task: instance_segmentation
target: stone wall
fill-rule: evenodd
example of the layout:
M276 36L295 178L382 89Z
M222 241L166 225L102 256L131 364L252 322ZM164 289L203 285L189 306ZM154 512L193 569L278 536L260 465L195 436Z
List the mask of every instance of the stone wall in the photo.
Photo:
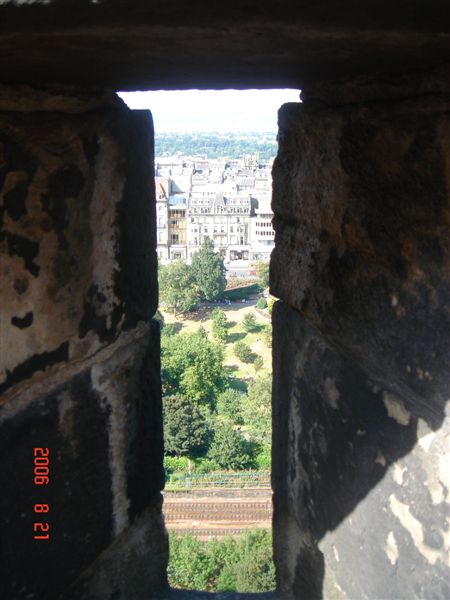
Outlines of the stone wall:
M115 95L91 90L61 89L0 88L0 268L2 279L1 297L0 386L0 489L9 491L0 498L1 530L0 597L55 599L85 572L66 597L126 598L130 588L146 594L165 585L166 543L161 513L162 465L162 426L159 363L159 326L151 320L157 305L153 167L153 133L150 113L129 111ZM50 484L37 486L33 480L34 447L50 448ZM50 540L33 540L36 521L50 524ZM34 514L34 504L48 504L49 514Z
M275 555L279 588L289 597L338 599L409 598L445 599L450 596L450 495L449 435L450 431L448 361L450 345L450 235L449 222L450 96L444 73L441 78L405 80L397 79L353 81L305 88L302 104L285 105L279 113L279 153L274 166L274 198L276 245L271 266L271 291L283 301L276 306L274 317L274 460L273 466Z

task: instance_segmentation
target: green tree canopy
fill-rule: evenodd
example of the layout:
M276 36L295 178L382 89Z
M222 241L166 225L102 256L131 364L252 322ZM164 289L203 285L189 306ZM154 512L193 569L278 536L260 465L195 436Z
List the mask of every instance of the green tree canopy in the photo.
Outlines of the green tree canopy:
M250 347L244 341L239 341L234 344L234 353L236 357L244 363L249 363L253 361L254 355L252 352Z
M236 588L239 592L244 591L249 593L273 591L275 585L275 571L272 556L272 550L271 537L269 532L262 530L250 531L240 544L240 559L235 568L236 580Z
M244 316L242 322L243 329L247 332L249 332L253 331L258 327L257 324L256 319L254 314L250 312L246 312Z
M223 365L223 351L220 345L212 342L208 339L206 332L202 327L194 333L180 334L168 337L163 336L161 346L162 367L161 369L163 388L165 394L179 393L193 399L197 403L213 408L216 396L225 388L227 383Z
M219 540L213 539L207 542L199 541L190 534L181 535L169 531L169 541L170 557L168 567L169 584L173 587L222 592L226 591L243 593L272 591L275 587L275 575L272 557L272 536L270 531L264 530L253 530L237 537L228 536Z
M242 424L241 407L242 403L246 401L246 394L235 389L229 388L222 392L217 398L216 408L218 416L223 416L228 418L235 424Z
M212 319L212 331L214 338L218 341L222 343L226 343L228 334L227 329L227 320L225 312L221 309L217 308L212 311L211 315Z
M264 344L265 343L267 347L271 348L272 346L272 326L270 325L265 325L261 333Z
M213 243L207 235L204 239L201 249L193 255L191 267L194 280L199 291L201 299L208 300L213 300L221 297L226 286L225 269L222 258L219 254L214 252L214 247Z
M206 452L209 440L209 431L205 421L194 401L186 397L179 395L165 396L163 405L164 425L164 433L165 451L168 455L177 456L196 457Z
M162 304L167 311L176 314L190 312L196 309L198 305L199 292L196 286L191 267L179 259L167 265L159 265L158 277L159 283L160 299Z
M255 269L261 285L263 288L267 288L269 286L270 266L269 261L258 261L255 265Z
M233 426L228 422L224 422L217 425L214 433L214 437L209 450L208 455L220 468L232 470L240 470L253 467L255 463L255 458L257 451L255 444L246 440L239 431L235 430Z
M248 387L248 396L246 400L242 405L241 412L247 430L252 436L254 440L265 446L270 446L271 440L271 407L272 385L272 374L265 374L260 376L251 382Z
M253 362L253 366L256 374L258 372L263 368L264 364L264 361L262 357L257 355Z

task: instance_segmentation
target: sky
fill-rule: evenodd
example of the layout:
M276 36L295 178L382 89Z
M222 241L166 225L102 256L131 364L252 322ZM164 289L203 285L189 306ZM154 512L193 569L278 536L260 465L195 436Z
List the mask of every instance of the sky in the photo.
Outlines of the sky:
M119 92L119 96L133 109L151 109L155 127L155 133L200 131L235 132L275 132L277 128L277 110L285 102L300 102L300 91L291 89L252 90L197 90L130 92Z

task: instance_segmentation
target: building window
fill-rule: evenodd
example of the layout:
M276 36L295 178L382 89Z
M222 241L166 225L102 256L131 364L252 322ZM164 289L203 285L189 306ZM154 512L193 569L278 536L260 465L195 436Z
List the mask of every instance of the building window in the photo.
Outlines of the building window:
M179 244L179 234L171 234L171 244Z

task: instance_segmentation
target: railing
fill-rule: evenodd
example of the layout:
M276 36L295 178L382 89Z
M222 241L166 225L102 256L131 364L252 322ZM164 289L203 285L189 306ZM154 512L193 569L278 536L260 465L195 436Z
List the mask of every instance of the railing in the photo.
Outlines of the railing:
M173 473L166 475L166 491L170 491L184 489L234 488L270 488L270 471L241 471L237 472L221 471L216 471L204 474L192 473Z

